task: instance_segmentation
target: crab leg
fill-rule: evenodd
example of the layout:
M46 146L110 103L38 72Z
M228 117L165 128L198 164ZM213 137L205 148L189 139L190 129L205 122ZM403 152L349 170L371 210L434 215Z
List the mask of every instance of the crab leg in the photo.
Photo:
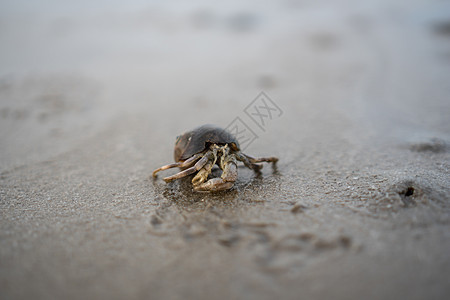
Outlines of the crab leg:
M220 166L223 171L221 178L213 178L204 183L201 184L193 187L195 191L218 191L230 189L234 184L237 178L237 164L236 160L235 155L229 155L224 153L221 159Z
M237 159L240 161L242 161L247 168L257 171L258 171L263 167L260 165L258 165L251 162L250 161L247 157L247 156L240 152L236 152L235 154Z
M244 154L243 155L252 163L266 162L270 162L274 163L278 161L278 158L276 157L258 158L254 158L248 155Z
M176 167L184 168L189 167L203 155L204 154L197 154L195 155L183 162L180 162L167 165L161 167L153 171L152 176L154 177L158 176L156 174L157 172L165 170Z
M173 180L181 178L189 175L201 169L213 156L213 155L212 151L208 151L201 159L197 161L197 162L194 166L187 169L171 176L167 177L164 178L164 181L169 182Z
M214 157L211 159L203 166L192 180L192 185L193 183L194 187L199 185L206 181L211 171L217 160L217 148L213 148L212 151Z

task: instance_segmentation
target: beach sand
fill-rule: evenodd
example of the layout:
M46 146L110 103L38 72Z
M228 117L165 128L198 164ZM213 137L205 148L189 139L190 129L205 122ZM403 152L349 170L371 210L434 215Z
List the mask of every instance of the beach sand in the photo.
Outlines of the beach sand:
M444 1L339 1L287 1L276 3L247 2L212 5L202 1L146 4L136 1L120 5L61 4L53 0L41 5L2 3L0 30L0 293L0 299L447 299L450 292L450 6ZM225 127L238 121L252 131L252 143L241 142L250 156L278 156L277 166L265 165L260 175L241 166L234 189L217 193L193 193L189 177L167 184L161 178L177 171L166 171L152 180L151 171L172 161L175 136L207 122ZM261 90L271 110L261 104ZM258 106L260 115L251 113Z

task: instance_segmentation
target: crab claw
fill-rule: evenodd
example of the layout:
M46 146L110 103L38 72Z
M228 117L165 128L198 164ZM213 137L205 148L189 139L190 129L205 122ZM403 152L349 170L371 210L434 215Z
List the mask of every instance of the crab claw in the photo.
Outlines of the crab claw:
M197 186L194 186L194 190L197 191L209 191L213 192L218 191L227 190L233 187L234 183L235 182L228 182L221 178L213 178Z
M237 166L235 158L232 154L231 156L227 156L221 161L220 166L223 170L221 178L213 178L203 183L198 184L193 186L195 191L218 191L227 190L232 188L237 178Z

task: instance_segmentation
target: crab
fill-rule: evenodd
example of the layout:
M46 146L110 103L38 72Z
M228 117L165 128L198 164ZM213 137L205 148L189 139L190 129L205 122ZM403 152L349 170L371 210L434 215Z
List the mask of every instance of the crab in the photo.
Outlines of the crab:
M234 185L237 178L237 161L241 161L247 167L257 172L262 168L262 165L257 163L265 162L276 163L279 158L273 157L254 158L241 152L239 144L235 136L223 129L214 125L203 125L185 133L177 137L174 150L174 155L175 163L165 165L153 171L152 175L155 178L158 172L172 168L179 167L182 171L171 176L164 178L164 181L169 182L196 173L192 180L192 183L194 191L219 191L231 189ZM208 179L211 173L212 169L216 164L222 171L221 177L212 178Z

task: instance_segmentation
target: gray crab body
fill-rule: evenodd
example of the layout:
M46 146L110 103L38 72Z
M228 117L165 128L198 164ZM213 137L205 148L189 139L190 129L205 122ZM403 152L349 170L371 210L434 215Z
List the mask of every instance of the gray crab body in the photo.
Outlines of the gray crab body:
M167 182L181 178L197 172L192 181L193 186L195 191L215 191L226 190L232 188L237 178L237 161L243 162L246 167L258 171L263 166L256 163L265 162L270 162L274 163L278 161L277 157L259 158L254 158L241 152L239 144L235 136L223 129L214 125L203 125L185 133L177 137L174 149L174 155L175 163L163 166L153 171L153 177L156 177L157 172L171 168L178 167L183 171L163 179ZM218 165L222 172L221 178L208 178L214 165Z
M222 145L228 145L234 151L239 151L240 149L238 141L232 134L225 130L214 125L207 124L196 128L177 137L174 150L174 156L175 162L185 161L194 155L205 151L211 144Z

